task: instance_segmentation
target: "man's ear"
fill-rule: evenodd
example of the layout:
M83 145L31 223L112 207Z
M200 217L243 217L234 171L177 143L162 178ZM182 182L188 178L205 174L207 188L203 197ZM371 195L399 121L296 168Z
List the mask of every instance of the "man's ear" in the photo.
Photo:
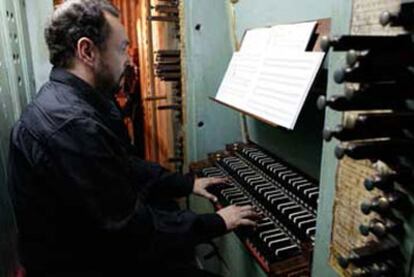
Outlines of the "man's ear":
M78 39L76 53L77 51L77 56L81 61L90 66L93 66L97 57L95 56L97 55L96 51L96 47L94 43L91 39L84 37L80 38L82 39Z

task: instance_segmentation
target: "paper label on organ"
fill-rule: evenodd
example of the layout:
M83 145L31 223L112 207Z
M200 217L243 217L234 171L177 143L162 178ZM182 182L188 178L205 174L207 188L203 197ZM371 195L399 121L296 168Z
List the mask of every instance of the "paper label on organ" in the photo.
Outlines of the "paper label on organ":
M403 28L397 27L384 27L380 24L379 20L381 13L385 11L394 12L398 11L400 7L401 0L354 0L353 5L352 19L351 32L352 35L394 35L404 33Z

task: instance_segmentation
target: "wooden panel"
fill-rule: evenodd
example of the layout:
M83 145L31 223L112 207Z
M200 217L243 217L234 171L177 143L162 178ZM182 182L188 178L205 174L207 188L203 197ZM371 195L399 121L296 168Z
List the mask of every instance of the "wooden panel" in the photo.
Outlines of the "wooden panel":
M186 102L185 118L186 146L186 160L189 162L202 159L210 152L219 150L227 143L241 140L240 119L239 113L209 100L209 98L217 94L218 89L234 50L234 44L231 27L231 8L228 1L218 0L184 0L183 5L184 13L183 17L184 27L181 32L184 46L183 67L185 71L183 88Z
M362 246L375 237L372 236L364 237L359 232L359 225L367 223L373 216L365 216L360 211L360 205L363 199L369 199L375 195L379 195L380 191L371 192L367 191L363 185L365 178L374 175L375 170L372 164L368 161L355 161L349 158L345 158L339 163L337 175L337 182L335 199L334 218L332 236L330 262L337 271L343 276L351 276L352 267L348 270L343 270L337 263L336 258L340 255L344 257L348 256L351 249Z
M53 3L55 7L58 5L62 4L64 1L65 0L53 0Z
M174 24L163 22L152 22L147 19L152 14L156 14L150 7L157 5L158 1L154 0L138 1L136 16L136 41L139 53L141 90L143 102L144 114L144 129L146 144L146 158L150 160L160 162L165 168L174 169L174 165L168 162L169 158L174 157L174 139L178 131L173 128L173 117L176 112L169 110L157 110L158 106L169 104L172 102L172 83L159 81L159 79L154 77L154 51L162 49L178 49L179 45L176 36L177 32L175 28ZM148 98L161 97L167 96L165 100L151 101L144 101Z
M401 0L353 0L353 15L351 25L351 34L360 35L393 35L398 34L403 32L403 28L388 27L390 26L384 27L379 24L379 19L381 12L386 11L394 12L399 10Z
M174 130L173 118L177 111L169 110L154 110L157 114L157 134L158 146L159 162L163 165L171 169L175 168L173 164L168 163L168 159L175 156L174 149L174 144L176 133L181 131L179 130ZM152 21L153 31L153 51L164 50L174 50L179 49L179 42L176 37L179 33L176 23L170 22ZM162 81L158 78L155 78L155 96L166 96L166 100L157 101L157 106L167 105L173 103L173 86L177 82L168 82ZM165 2L156 0L152 0L152 6L155 6L159 4L165 4ZM153 8L152 10L152 15L160 15Z
M153 86L152 61L153 63L152 55L149 51L148 47L149 37L149 27L147 19L149 10L148 1L140 1L138 8L137 29L137 40L140 44L139 50L140 73L141 93L143 99L153 95L154 90ZM146 142L145 153L145 157L150 160L158 161L156 149L156 129L152 122L154 122L154 105L150 102L143 102L144 116L144 138Z
M135 51L139 50L138 49L137 33L136 26L137 20L139 16L138 12L138 8L140 0L112 0L112 3L120 10L121 14L121 23L125 26L130 43L130 53L132 57Z

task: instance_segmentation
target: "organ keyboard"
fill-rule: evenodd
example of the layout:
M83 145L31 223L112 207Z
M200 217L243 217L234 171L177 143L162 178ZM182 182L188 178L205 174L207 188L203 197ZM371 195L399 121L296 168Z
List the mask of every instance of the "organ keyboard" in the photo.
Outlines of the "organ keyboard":
M227 183L217 185L209 189L218 199L217 208L233 204L238 205L253 205L262 216L255 230L247 228L234 231L238 237L242 240L265 271L272 276L309 276L310 258L316 230L316 212L319 189L316 181L301 172L286 162L270 154L254 145L236 144L226 146L226 151L209 154L209 162L194 164L192 168L196 171L199 176L212 177L222 177L226 176L230 179Z

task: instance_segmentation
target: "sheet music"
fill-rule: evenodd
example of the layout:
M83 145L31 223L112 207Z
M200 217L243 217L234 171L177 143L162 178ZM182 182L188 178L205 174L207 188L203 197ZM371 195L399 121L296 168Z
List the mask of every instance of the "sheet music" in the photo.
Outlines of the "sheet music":
M309 41L310 37L314 30L316 25L316 21L309 22L294 24L286 24L265 28L261 28L249 30L245 33L241 47L239 51L241 53L249 55L251 54L255 55L262 54L270 50L276 51L305 51Z
M245 35L241 49L233 55L216 97L217 100L270 122L280 125L289 129L293 129L311 86L321 64L325 53L321 52L304 52L317 22L296 24L275 26L270 28L263 28L247 31Z
M305 51L316 25L316 21L308 22L295 24L283 25L279 25L272 27L270 31L270 35L269 48L275 51Z
M289 129L293 129L310 88L322 62L324 55L322 52L292 52L288 53L270 53L263 62L257 81L253 90L246 99L245 111L256 114L264 119L278 124Z
M237 107L242 107L246 97L248 93L252 91L258 74L261 61L261 56L257 55L244 55L238 52L235 52L231 60L216 97L219 100Z
M246 31L245 36L244 34L243 42L239 51L241 53L248 55L259 55L263 54L266 50L269 44L270 40L270 35L269 28L257 28L259 29L254 29Z

